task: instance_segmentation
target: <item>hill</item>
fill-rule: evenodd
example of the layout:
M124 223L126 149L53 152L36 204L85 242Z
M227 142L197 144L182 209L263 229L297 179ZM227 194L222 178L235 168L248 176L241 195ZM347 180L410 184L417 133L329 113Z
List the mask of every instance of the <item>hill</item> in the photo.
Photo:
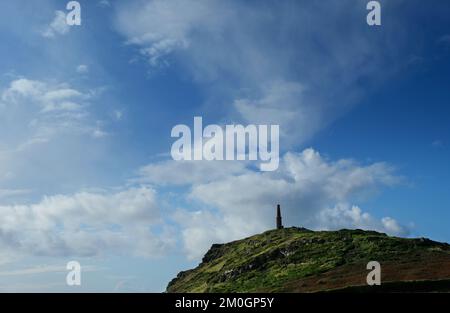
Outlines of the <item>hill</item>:
M272 230L240 240L224 244L214 244L205 255L201 263L194 269L181 272L167 285L167 292L306 292L329 291L450 291L450 245L423 238L411 239L392 237L374 231L352 230L328 231L315 231L293 227L277 230ZM366 285L366 277L369 272L366 268L367 263L374 260L380 262L382 273L382 286L370 287Z

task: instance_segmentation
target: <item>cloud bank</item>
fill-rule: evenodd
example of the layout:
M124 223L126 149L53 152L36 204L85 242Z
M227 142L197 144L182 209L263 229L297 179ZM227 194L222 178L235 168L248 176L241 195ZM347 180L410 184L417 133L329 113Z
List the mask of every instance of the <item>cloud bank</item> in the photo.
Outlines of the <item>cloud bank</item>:
M169 247L173 245L173 237L166 231L160 232L157 236L152 228L161 221L160 212L157 202L156 193L151 187L131 188L115 192L82 192L71 195L56 195L43 198L40 202L26 205L18 205L0 206L2 218L0 222L0 245L2 253L14 255L33 255L62 257L71 256L86 257L84 256L112 255L158 256Z
M300 153L288 153L281 159L279 171L272 173L256 172L246 168L224 174L219 179L211 180L207 172L214 174L213 163L203 162L182 163L174 161L164 161L143 168L140 174L145 176L147 180L157 184L162 172L178 174L171 179L170 174L160 181L160 185L171 185L188 184L189 188L185 197L200 209L189 210L179 209L173 216L181 228L182 237L188 256L192 258L199 258L212 243L232 240L273 228L275 204L282 203L284 219L287 226L302 226L314 229L329 229L352 228L373 229L396 235L407 235L409 230L390 217L378 219L363 210L356 204L363 203L383 187L391 187L401 183L402 179L395 174L392 167L384 163L377 163L362 165L352 160L343 159L333 162L326 159L313 149L307 149ZM197 173L201 163L208 163L203 177L192 176L191 173ZM180 177L191 177L187 179L180 181ZM221 164L214 164L220 170Z

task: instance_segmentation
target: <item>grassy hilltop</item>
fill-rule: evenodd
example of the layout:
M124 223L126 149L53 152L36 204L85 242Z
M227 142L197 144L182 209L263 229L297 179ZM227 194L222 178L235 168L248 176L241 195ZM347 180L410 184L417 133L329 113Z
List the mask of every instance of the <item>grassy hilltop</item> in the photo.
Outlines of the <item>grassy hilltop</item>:
M425 239L407 239L388 236L379 232L356 230L324 231L315 232L302 228L293 227L277 230L272 230L240 240L224 244L214 244L206 254L197 268L179 273L168 285L167 292L294 292L337 291L356 291L361 292L378 290L383 291L450 291L450 245ZM372 260L380 262L382 273L382 285L378 287L366 287L367 263Z

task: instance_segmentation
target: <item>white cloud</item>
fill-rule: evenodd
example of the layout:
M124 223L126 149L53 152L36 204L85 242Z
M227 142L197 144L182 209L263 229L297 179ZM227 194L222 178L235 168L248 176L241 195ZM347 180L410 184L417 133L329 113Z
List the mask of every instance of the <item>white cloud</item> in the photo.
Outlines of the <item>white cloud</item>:
M408 230L408 229L401 225L394 219L390 217L386 217L382 218L382 224L381 231L385 231L391 234L400 235L407 235L409 231Z
M85 74L89 72L89 68L88 66L84 64L81 64L77 66L76 71L76 72L81 74Z
M399 235L407 235L407 229L397 223L394 219L387 217L380 220L363 211L356 205L352 205L348 203L362 203L375 193L382 186L393 186L401 182L401 178L394 175L392 168L383 162L363 166L354 161L344 159L332 162L325 159L312 149L307 149L300 153L288 153L282 158L279 171L272 173L253 172L243 168L233 173L225 174L216 180L193 178L180 182L176 176L171 182L170 175L161 180L160 184L169 184L192 183L188 199L208 208L192 212L181 209L173 216L182 228L182 236L188 256L192 258L200 257L213 242L225 242L273 228L274 216L274 208L277 203L282 204L285 225L303 226L316 229L360 228L377 230ZM182 177L189 177L190 170L184 165L170 167L168 162L151 165L151 173L168 172L176 168L176 173ZM153 183L158 183L158 177L154 176ZM215 172L211 167L208 172Z
M97 175L93 174L98 167L95 160L111 157L106 151L106 144L97 139L110 134L104 119L108 118L109 110L104 112L100 111L97 104L101 98L101 89L88 89L82 85L51 80L23 78L16 78L0 89L0 192L1 204L34 202L43 194L54 194L75 192L85 186L96 185Z
M155 191L148 187L143 186L136 188L131 188L116 192L80 192L73 195L56 195L43 198L39 203L23 205L0 205L0 213L2 217L0 224L0 246L2 251L22 255L63 256L88 256L114 254L121 255L159 256L172 246L174 240L167 231L158 235L151 228L157 225L161 226L161 219Z
M103 138L109 135L108 134L108 133L100 129L95 129L92 134L93 137L96 138Z
M239 216L223 215L208 211L199 211L191 212L180 209L173 216L174 220L182 227L181 234L186 255L190 259L198 259L202 257L212 243L221 243L243 238L246 236L258 233L262 230L259 223L254 223L252 219L247 220L239 218Z
M90 112L90 101L96 97L96 91L83 91L76 89L65 83L50 82L20 78L10 82L9 86L0 92L0 110L3 120L3 125L14 138L9 144L10 148L16 146L16 151L21 151L35 144L47 143L54 137L69 133L92 134L95 138L106 134L105 130L101 129L98 122L92 120Z
M21 78L11 82L9 88L3 91L1 98L4 103L4 106L12 103L16 103L20 101L30 101L39 105L42 112L57 111L74 111L82 108L82 105L75 101L89 99L89 94L84 94L77 90L71 88L66 84L49 85L49 84L41 81L31 80L25 78Z
M66 19L66 14L62 11L58 10L54 12L56 13L54 18L48 27L41 33L43 37L49 38L53 38L57 35L63 35L68 33L71 27L67 24Z
M116 121L118 121L122 120L123 116L123 112L119 110L114 110L113 112L113 116Z
M189 37L192 31L199 30L202 26L211 27L210 22L214 22L214 8L201 1L190 3L178 0L172 1L147 1L146 3L132 4L130 9L127 8L118 15L118 28L128 36L128 43L142 46L141 53L148 57L149 63L153 66L161 65L161 61L164 57L177 50L188 48L190 41Z
M319 229L332 230L344 228L348 228L352 229L356 228L370 230L374 230L388 233L392 235L408 235L408 228L402 226L394 219L390 217L384 217L380 220L378 220L366 212L363 212L362 209L355 205L351 206L347 204L340 203L334 207L321 211L317 218L317 226Z
M111 3L107 0L102 0L98 2L98 6L103 7L101 8L106 8L111 6Z
M325 113L320 108L311 103L307 103L303 98L305 90L304 86L297 82L283 81L272 81L253 98L240 98L234 101L234 106L236 110L244 120L248 123L281 125L281 136L302 142L311 136L319 130Z

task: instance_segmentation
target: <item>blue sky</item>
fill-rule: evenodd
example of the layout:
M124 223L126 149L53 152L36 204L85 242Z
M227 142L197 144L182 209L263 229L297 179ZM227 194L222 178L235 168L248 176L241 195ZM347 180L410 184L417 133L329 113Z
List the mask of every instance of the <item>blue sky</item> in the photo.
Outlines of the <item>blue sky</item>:
M3 1L0 8L0 149L0 291L161 291L178 272L196 265L211 244L241 238L273 227L275 203L282 203L285 224L319 229L366 228L403 236L421 236L449 242L449 188L450 78L450 5L442 1L382 1L382 26L370 27L366 24L366 1L155 1L81 1L83 25L70 27L64 23L65 1ZM202 116L205 124L280 124L280 168L274 172L258 172L249 162L225 161L175 162L170 157L172 127L180 123L192 125L194 116ZM65 286L66 262L77 259L83 268L82 287Z

